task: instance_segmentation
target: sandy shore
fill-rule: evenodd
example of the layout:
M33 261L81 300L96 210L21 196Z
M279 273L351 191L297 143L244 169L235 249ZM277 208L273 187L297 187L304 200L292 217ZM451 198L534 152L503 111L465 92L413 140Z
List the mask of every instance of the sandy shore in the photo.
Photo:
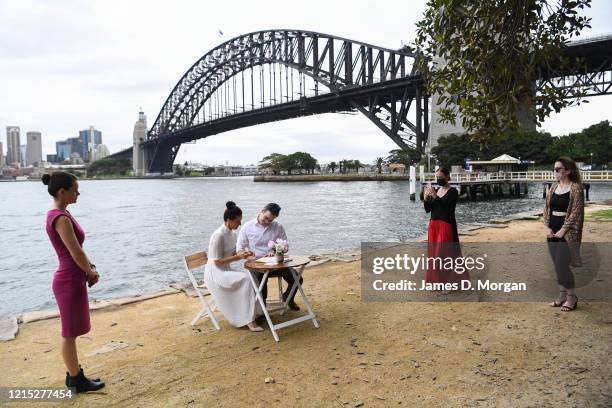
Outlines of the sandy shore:
M223 329L217 333L206 319L193 328L188 324L199 309L199 300L177 293L123 306L112 306L92 312L92 331L78 340L82 363L88 373L101 376L108 384L100 393L79 396L70 406L134 406L153 407L186 406L384 407L416 404L420 406L612 406L612 312L609 302L581 302L578 310L565 314L542 303L365 303L360 300L360 262L331 261L305 270L305 287L322 326L317 330L308 322L279 331L281 341L276 344L268 331L256 334L221 323ZM23 324L17 339L0 344L2 363L0 386L61 387L65 370L60 355L58 318ZM509 222L507 228L480 228L461 238L465 242L542 242L542 225L534 219ZM584 241L612 241L612 222L586 221ZM273 318L278 321L294 316L295 312ZM588 212L606 207L590 205Z

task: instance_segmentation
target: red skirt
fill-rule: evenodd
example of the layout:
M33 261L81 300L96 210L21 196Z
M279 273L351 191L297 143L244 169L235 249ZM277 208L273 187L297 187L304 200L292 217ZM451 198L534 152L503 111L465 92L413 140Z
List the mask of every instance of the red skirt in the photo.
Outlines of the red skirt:
M428 258L440 258L442 262L428 260L428 267L425 279L426 283L459 283L463 280L470 280L469 273L466 271L459 273L451 268L444 268L449 265L449 258L453 260L462 256L459 243L453 241L453 228L450 223L440 220L430 220L428 227Z

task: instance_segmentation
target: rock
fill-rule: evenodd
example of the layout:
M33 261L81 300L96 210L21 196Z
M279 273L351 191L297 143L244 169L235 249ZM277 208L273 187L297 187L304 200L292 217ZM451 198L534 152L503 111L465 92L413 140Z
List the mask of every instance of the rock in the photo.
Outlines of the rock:
M356 408L364 406L364 403L361 401L359 401L353 405L353 408Z
M356 343L358 339L356 338L352 338L350 342L350 345L353 347L357 347L357 344Z
M113 327L117 325L117 324L118 323L114 322L109 326L112 327Z
M46 310L44 311L36 311L25 313L22 317L23 323L27 323L59 317L59 310Z
M337 385L338 383L337 379L335 378L334 377L331 381L331 385Z
M275 379L271 377L266 377L264 380L265 383L268 384L273 384L275 383Z
M382 396L378 395L374 395L376 399L377 398L379 400L384 400L386 399Z
M572 373L577 374L579 374L588 371L588 368L582 367L572 367L569 369Z
M9 341L15 339L19 329L16 316L2 316L0 319L0 341L4 342Z

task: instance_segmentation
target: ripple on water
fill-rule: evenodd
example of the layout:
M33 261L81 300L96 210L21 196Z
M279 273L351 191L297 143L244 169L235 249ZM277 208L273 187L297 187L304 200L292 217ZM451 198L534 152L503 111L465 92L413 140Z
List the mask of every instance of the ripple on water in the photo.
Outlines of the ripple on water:
M315 182L311 183L254 183L249 179L225 179L172 180L139 180L81 181L82 197L70 210L84 228L87 235L85 250L101 272L101 282L90 291L91 298L108 298L158 290L174 280L184 280L185 274L181 259L184 254L207 249L210 235L221 223L226 200L236 201L243 210L245 222L254 217L266 202L277 201L283 209L279 218L288 233L292 254L309 254L353 250L363 241L387 241L408 240L425 234L428 220L421 203L407 200L408 188L406 182L352 183ZM49 206L48 199L35 184L16 186L20 183L8 183L0 196L2 213L12 216L2 217L0 259L0 314L56 307L50 285L57 267L57 259L44 231L44 216ZM469 223L542 207L541 185L531 185L530 198L458 203L457 218L460 223ZM612 198L612 185L591 187L591 199Z

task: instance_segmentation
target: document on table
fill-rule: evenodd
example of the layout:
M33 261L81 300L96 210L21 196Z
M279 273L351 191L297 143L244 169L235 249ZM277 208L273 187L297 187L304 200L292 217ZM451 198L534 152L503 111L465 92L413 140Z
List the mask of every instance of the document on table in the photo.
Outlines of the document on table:
M266 257L263 257L256 260L257 262L261 262L266 264L267 265L277 265L278 263L275 256L270 256ZM292 260L292 258L285 257L284 262L288 262Z

